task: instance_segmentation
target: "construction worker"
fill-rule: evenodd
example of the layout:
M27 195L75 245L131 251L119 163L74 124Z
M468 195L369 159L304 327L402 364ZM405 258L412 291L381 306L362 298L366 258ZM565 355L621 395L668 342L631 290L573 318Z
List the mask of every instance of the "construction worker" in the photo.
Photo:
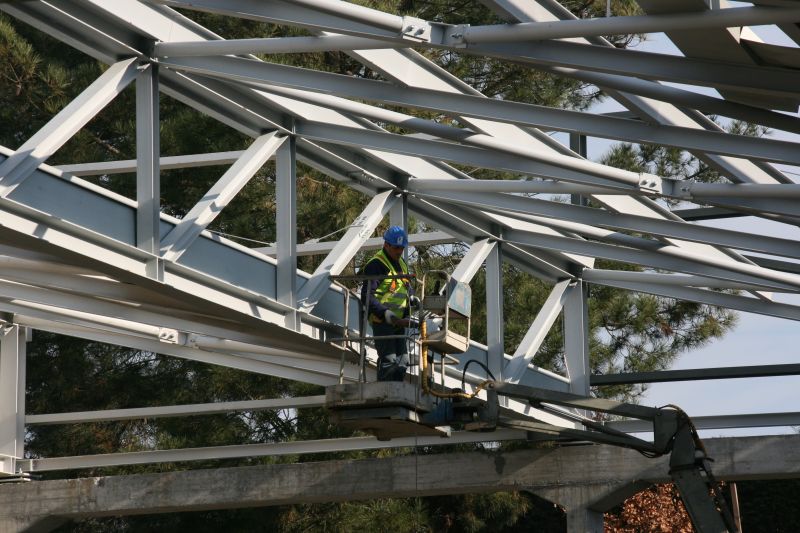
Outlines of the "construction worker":
M409 302L413 306L419 306L419 300L414 294L408 279L387 278L367 281L362 289L362 302L365 298L364 291L368 291L369 297L368 307L369 319L373 331L375 347L378 353L378 381L402 381L409 363L407 340L401 337L384 339L378 337L405 335L405 329L409 324ZM384 247L369 260L362 271L365 276L378 276L387 275L394 276L408 274L408 268L402 256L408 244L407 234L401 226L391 226L384 234Z

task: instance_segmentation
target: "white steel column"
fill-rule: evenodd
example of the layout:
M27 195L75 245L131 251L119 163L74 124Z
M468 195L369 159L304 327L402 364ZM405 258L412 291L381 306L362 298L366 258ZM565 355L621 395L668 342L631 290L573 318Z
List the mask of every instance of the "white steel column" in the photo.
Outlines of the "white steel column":
M486 259L486 280L487 348L487 365L496 380L503 381L504 349L503 289L502 278L502 258L500 244L492 248Z
M570 382L570 392L588 397L590 378L588 312L588 285L580 280L573 283L567 293L564 304L564 325L565 361Z
M150 63L143 66L136 82L137 180L137 210L136 237L137 247L154 255L153 260L147 264L147 276L158 279L163 278L163 269L158 258L160 243L160 160L158 74L158 67L156 63Z
M277 301L294 309L297 305L296 297L297 293L296 273L297 267L297 242L296 209L297 194L296 187L296 141L294 136L290 136L278 150L276 156L276 244L277 254L276 283ZM286 326L295 330L299 326L296 312L292 311L286 315Z
M556 284L520 343L512 358L507 364L504 372L506 380L515 383L519 383L526 371L529 363L534 357L546 336L560 314L563 307L571 280L564 280Z
M12 475L16 473L16 459L22 459L24 454L25 418L25 329L17 325L4 325L0 331L0 476L4 474Z

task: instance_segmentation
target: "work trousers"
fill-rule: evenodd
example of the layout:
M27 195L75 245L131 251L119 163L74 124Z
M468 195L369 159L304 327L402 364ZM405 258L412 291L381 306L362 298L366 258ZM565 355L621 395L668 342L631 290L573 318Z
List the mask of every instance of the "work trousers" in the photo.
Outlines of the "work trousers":
M378 353L378 381L403 381L409 362L407 340L406 338L382 339L376 337L391 335L406 335L406 328L399 328L383 323L377 324L373 323L372 326L375 346Z

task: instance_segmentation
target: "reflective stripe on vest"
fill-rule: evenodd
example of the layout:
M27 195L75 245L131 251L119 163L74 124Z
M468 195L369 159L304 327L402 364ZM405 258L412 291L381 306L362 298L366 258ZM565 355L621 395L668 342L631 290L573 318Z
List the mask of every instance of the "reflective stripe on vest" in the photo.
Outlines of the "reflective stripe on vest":
M377 287L374 294L375 298L398 316L402 316L405 309L408 305L408 279L383 279ZM388 275L408 274L408 268L402 257L397 260L403 272L397 272L393 264L381 249L369 261L378 260L388 269ZM383 322L383 317L378 317L370 312L370 319L374 322Z

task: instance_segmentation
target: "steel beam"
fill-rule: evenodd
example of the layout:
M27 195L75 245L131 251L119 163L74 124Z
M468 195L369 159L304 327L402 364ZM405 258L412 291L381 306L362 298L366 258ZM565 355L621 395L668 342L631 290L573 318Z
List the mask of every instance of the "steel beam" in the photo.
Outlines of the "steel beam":
M17 462L24 457L25 430L24 423L25 418L26 330L15 324L3 323L0 327L0 475L14 475L18 473Z
M559 220L565 219L583 224L666 237L678 238L682 240L771 254L787 257L800 258L800 248L795 240L764 236L732 230L707 227L670 220L656 219L651 217L611 212L605 210L499 193L453 192L435 192L426 196L503 213L512 212L542 216ZM777 192L784 185L768 185ZM412 191L417 188L412 182L408 185Z
M759 290L763 287L755 285L747 286L746 284L701 276L659 273L661 272L646 272L600 269L592 269L590 276L592 280L599 282L603 280L618 281L681 287L700 287L716 289Z
M800 10L750 7L724 8L698 12L694 11L642 16L621 16L561 21L552 23L544 22L534 22L497 25L456 27L459 36L449 35L447 41L455 43L462 42L470 44L529 41L613 35L636 34L665 32L671 30L688 30L761 25L800 20Z
M160 157L159 166L162 170L222 165L229 165L235 163L244 152L243 150L175 156ZM76 176L91 176L106 175L137 172L137 160L118 160L120 161L99 162L79 164L59 165L54 168L64 173Z
M323 407L325 403L325 395L315 396L258 400L236 401L196 404L106 410L96 411L25 415L25 425L48 425L143 419L218 414L242 411L253 412L269 410L294 409L316 407Z
M159 260L160 226L160 150L159 87L157 62L143 65L137 78L136 97L136 139L137 163L136 196L137 203L136 218L136 239L137 247L153 256L147 260L147 276L159 280L163 279L163 267Z
M398 34L402 18L397 16L379 12L373 15L380 20L389 21L390 29L374 24L375 20L358 21L335 9L342 6L334 6L328 10L322 10L297 2L285 2L274 0L266 0L255 2L251 0L229 0L225 1L213 0L148 0L152 2L174 7L191 9L224 15L229 15L258 20L263 20L282 25L286 24L295 25L317 32L327 30L346 35L391 39ZM264 17L261 13L267 13L269 17ZM187 39L173 39L181 41ZM347 6L343 8L352 9Z
M576 290L569 279L558 282L553 288L516 350L510 361L506 363L504 372L505 380L513 383L518 384L526 372L529 364L532 360L555 322L559 316L566 300L567 294L570 290Z
M800 75L786 68L754 66L682 57L665 54L606 48L568 42L551 41L509 45L505 44L484 44L471 46L466 49L467 53L498 58L526 64L564 67L613 74L619 74L647 79L689 84L724 89L737 89L762 96L783 97L792 97L791 85L800 82Z
M408 237L409 241L409 246L430 246L440 244L451 244L460 240L443 231L434 231L432 232L410 234ZM297 245L297 256L321 255L325 255L331 251L339 241L309 241ZM363 251L376 250L381 248L384 242L382 237L369 238L360 249ZM275 246L255 248L254 250L269 256L276 256L278 250Z
M504 303L503 290L503 263L500 245L493 243L486 256L485 280L486 294L487 368L495 380L503 381L504 359L504 330L503 307Z
M0 165L0 197L7 197L47 159L53 154L136 78L138 71L137 59L126 59L111 66L76 98L56 115L41 129L18 148L16 152Z
M276 161L276 256L277 260L276 271L276 284L277 300L288 307L293 309L297 308L297 228L296 224L297 200L296 175L296 138L290 135L278 151ZM297 314L292 311L286 314L286 327L292 329L298 329Z
M297 295L298 308L301 312L310 313L317 304L325 291L330 285L330 276L339 274L370 236L397 199L391 191L385 191L375 196L350 226L337 245L323 261L315 271L312 276L300 289Z
M461 260L454 270L451 276L454 280L465 283L469 283L496 247L497 243L488 239L483 239L472 243L469 250Z
M379 441L373 437L359 437L343 439L331 439L274 443L237 445L183 449L146 451L111 454L29 459L21 463L21 467L27 472L38 472L124 465L237 458L246 457L273 457L319 453L381 449L400 447L430 446L484 442L496 442L524 438L525 432L514 430L501 430L490 433L457 432L445 439L438 437L412 437L396 438L389 441Z
M742 282L747 285L756 285L766 288L773 287L779 290L794 290L800 286L800 278L792 274L773 271L762 267L731 261L715 260L677 247L666 245L658 248L658 251L640 250L571 238L546 235L531 235L515 230L508 230L504 235L508 241L537 248L552 249L566 253L573 253L620 261L662 269Z
M308 364L300 365L298 359L294 358L294 364L277 364L271 361L238 354L233 354L196 348L162 341L155 335L149 338L140 334L127 333L110 329L105 329L59 312L58 308L46 309L3 303L3 309L18 313L25 313L16 315L22 325L41 330L74 337L172 356L205 364L209 364L318 385L328 386L339 382L339 361L333 356L327 368L310 369ZM359 369L354 365L345 365L345 380L350 381L358 381ZM374 379L374 370L368 369L368 379Z
M727 415L711 416L695 416L691 418L693 425L700 430L708 430L754 428L782 427L786 428L800 425L800 412L785 412L781 413L762 413ZM641 420L631 419L607 422L604 425L616 430L632 433L643 433L652 431L652 424ZM718 472L715 467L714 473Z
M679 287L629 281L607 279L601 274L596 277L590 270L585 270L582 277L590 283L619 288L633 291L717 306L739 311L748 312L792 320L800 320L800 307L793 305L724 293L716 291L685 287Z
M588 286L582 281L578 280L572 283L570 289L564 296L564 326L565 334L564 338L565 364L570 382L570 392L588 397L590 393L590 378L591 374L589 344L588 297Z
M176 262L200 235L261 168L276 152L287 138L278 136L276 132L272 132L255 139L252 144L180 221L160 242L161 255L164 260Z
M394 47L407 46L407 43L395 44L380 40L342 35L332 34L310 37L257 38L208 41L166 42L157 42L154 47L154 56L173 59L177 57L227 55L266 54L309 53L319 52L390 48Z

